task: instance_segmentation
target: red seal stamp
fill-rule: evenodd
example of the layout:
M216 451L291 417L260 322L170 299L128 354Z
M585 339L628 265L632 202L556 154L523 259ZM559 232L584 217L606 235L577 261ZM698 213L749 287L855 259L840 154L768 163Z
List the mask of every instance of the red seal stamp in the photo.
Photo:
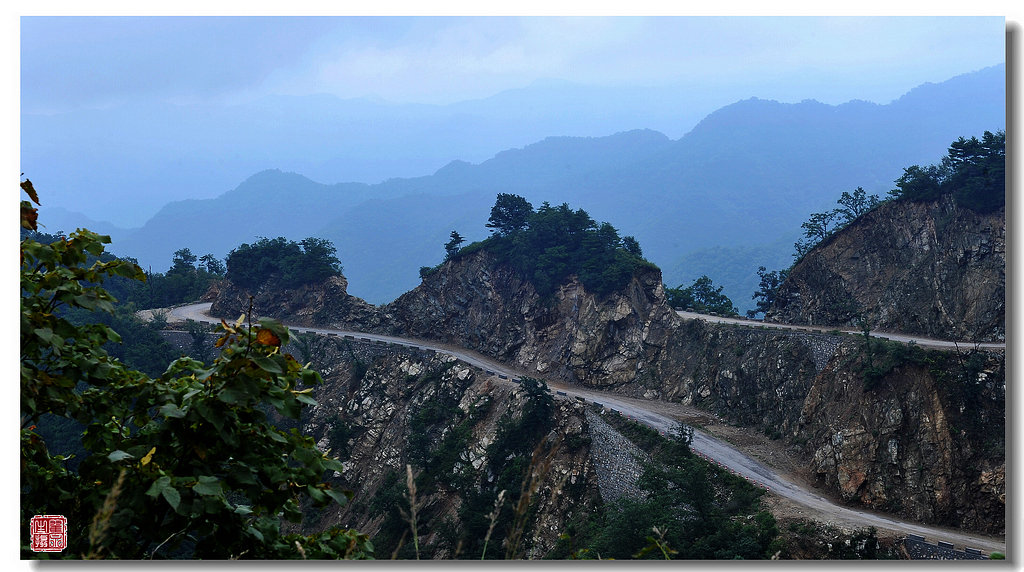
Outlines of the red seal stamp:
M37 515L32 517L30 524L31 550L35 552L61 552L67 547L67 521L65 517L60 515Z

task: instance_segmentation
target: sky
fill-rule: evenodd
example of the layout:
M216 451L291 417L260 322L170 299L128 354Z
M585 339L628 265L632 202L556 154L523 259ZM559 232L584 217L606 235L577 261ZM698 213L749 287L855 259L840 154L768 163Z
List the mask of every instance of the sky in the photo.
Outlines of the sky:
M759 97L788 101L812 98L833 105L857 98L886 104L920 83L939 81L1004 61L1004 20L1000 17L432 17L106 17L25 16L21 20L21 107L25 113L48 113L148 101L233 103L271 94L331 94L343 98L373 98L399 103L447 103L480 98L541 80L558 79L589 85L614 86L702 85L705 89L743 89Z

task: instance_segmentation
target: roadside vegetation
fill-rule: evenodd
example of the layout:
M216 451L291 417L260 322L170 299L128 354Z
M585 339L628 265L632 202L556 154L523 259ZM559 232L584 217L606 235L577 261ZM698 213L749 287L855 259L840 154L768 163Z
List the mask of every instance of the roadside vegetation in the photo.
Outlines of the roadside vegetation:
M681 428L675 434L664 436L645 426L610 415L607 421L649 455L638 483L643 494L638 498L622 498L572 523L548 558L559 559L708 559L726 560L770 558L782 549L774 517L761 507L759 498L765 492L744 480L708 463L693 453L690 448L692 433Z
M685 288L681 285L675 288L665 288L666 297L668 302L673 308L705 314L714 314L726 316L738 316L738 311L729 298L722 293L723 287L716 288L708 276L704 275L697 279L689 286Z

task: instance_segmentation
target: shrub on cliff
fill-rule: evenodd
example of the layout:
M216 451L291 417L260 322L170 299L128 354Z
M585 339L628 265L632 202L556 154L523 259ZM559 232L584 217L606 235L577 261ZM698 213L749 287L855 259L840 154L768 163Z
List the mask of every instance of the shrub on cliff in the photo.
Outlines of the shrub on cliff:
M770 557L778 548L778 530L774 517L760 506L761 491L742 479L710 464L693 454L690 449L692 434L686 430L668 437L644 436L645 449L653 460L643 463L643 471L637 484L645 493L637 498L624 497L604 506L602 510L579 519L569 525L561 540L546 558L679 559L761 559ZM637 444L636 436L627 431L626 435ZM612 420L613 425L624 425Z
M513 267L530 282L541 296L553 295L559 285L575 274L587 289L597 294L606 294L622 289L638 270L657 267L642 258L639 244L632 236L620 237L617 230L608 222L598 223L583 209L572 210L567 203L554 207L545 201L536 211L523 199L514 195L500 194L493 210L489 225L495 233L484 241L472 244L461 250L455 257L463 256L484 248Z

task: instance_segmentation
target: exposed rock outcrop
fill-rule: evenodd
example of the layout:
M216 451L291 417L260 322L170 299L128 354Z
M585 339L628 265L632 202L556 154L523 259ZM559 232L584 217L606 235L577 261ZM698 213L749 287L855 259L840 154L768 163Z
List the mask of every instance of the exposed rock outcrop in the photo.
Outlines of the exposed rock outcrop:
M347 293L347 279L340 275L331 277L323 281L294 288L283 288L273 276L253 293L225 280L214 285L206 295L214 301L209 314L231 320L237 319L238 315L249 314L251 302L253 321L262 316L270 316L285 322L298 325L331 327L367 331L380 331L386 321L386 315L377 307Z
M338 483L354 491L353 502L345 507L331 507L320 514L319 521L324 528L340 523L376 537L383 529L397 524L387 516L395 507L380 500L406 494L405 465L422 466L424 460L412 461L412 455L443 448L446 438L459 441L447 444L459 457L446 472L438 472L440 459L429 461L437 486L425 488L421 482L418 496L421 546L425 557L451 558L457 544L444 539L448 524L463 522L458 509L480 490L477 482L494 482L505 459L489 459L487 447L497 440L504 415L519 416L528 397L519 386L498 380L448 356L426 352L389 352L372 345L363 347L340 339L322 337L313 363L323 364L325 384L316 390L317 404L304 420L304 431L314 436L321 450L332 449L346 457ZM597 476L591 459L588 422L583 405L574 401L557 401L549 441L561 443L541 479L523 546L526 557L539 558L551 549L572 519L594 508L600 501ZM453 412L423 426L424 414L451 405ZM501 543L492 545L490 554L503 554ZM516 470L515 491L508 491L507 503L521 483Z
M1005 336L1005 210L982 215L961 207L948 195L936 201L921 203L903 201L886 203L859 218L817 246L792 268L776 297L776 304L767 314L768 320L786 323L857 327L862 317L872 329L917 334L936 338L969 341L1002 341Z
M657 270L636 276L625 290L600 299L586 292L575 279L562 284L552 300L540 300L529 284L510 269L481 253L443 266L419 287L388 306L389 313L413 336L437 338L481 351L545 377L606 388L649 399L675 400L709 409L727 418L800 446L808 457L809 476L846 501L889 510L914 520L998 532L1004 525L997 472L1004 463L1001 442L1003 405L1001 354L989 354L988 388L983 395L955 389L973 381L960 378L962 358L951 352L931 352L933 367L894 367L877 383L887 391L866 390L865 345L860 337L773 330L681 320L666 305ZM983 412L989 424L969 424L971 412ZM942 421L957 418L955 425Z
M444 264L418 287L402 296L386 307L396 329L410 336L436 339L476 350L517 366L533 374L596 387L607 387L631 383L650 368L679 319L666 304L660 271L650 270L637 273L623 290L604 296L589 293L575 277L562 284L551 298L542 299L530 283L508 265L497 263L486 251L481 251Z
M861 368L866 358L858 346L844 345L809 390L798 423L796 439L804 444L815 478L826 487L839 493L841 499L889 511L913 520L956 526L1002 535L1005 524L1005 385L1002 355L977 353L968 358L945 352L921 352L922 360L906 360L867 388Z
M1005 528L1005 384L1004 355L1000 352L952 352L913 348L892 342L874 341L869 355L862 337L856 336L771 331L691 321L678 328L649 377L619 389L639 397L676 400L709 410L732 422L748 426L797 447L807 461L806 477L843 501L891 512L912 520L1000 534Z

